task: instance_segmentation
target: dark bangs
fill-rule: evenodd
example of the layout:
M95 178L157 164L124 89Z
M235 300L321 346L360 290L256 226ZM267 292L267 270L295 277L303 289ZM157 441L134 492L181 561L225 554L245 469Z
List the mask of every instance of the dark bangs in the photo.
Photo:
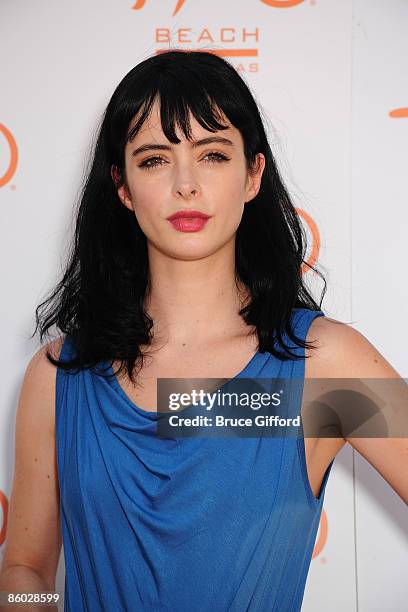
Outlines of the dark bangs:
M259 129L255 122L259 119L258 110L250 92L243 83L242 79L230 65L213 54L202 52L197 62L197 52L171 51L145 60L143 70L137 65L120 83L110 103L113 119L108 148L115 152L115 164L122 173L124 169L124 149L127 142L132 142L149 116L155 101L159 101L161 126L166 138L173 144L179 143L176 133L176 126L188 141L192 140L190 113L203 128L211 132L224 130L229 127L225 123L225 116L233 126L240 130L244 141L244 152L248 166L254 163L256 152L260 150Z

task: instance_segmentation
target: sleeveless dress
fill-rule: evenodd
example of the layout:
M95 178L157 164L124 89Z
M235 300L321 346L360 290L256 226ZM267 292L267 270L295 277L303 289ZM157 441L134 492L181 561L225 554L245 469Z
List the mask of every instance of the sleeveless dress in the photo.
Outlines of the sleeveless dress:
M308 480L303 433L297 437L217 438L192 437L170 439L156 437L157 414L141 409L128 398L116 377L106 378L88 370L68 373L58 367L56 382L56 436L62 534L65 565L64 612L134 612L273 612L295 612L300 610L319 523L326 485L334 461L327 467L318 498L314 495ZM304 361L282 361L268 352L257 352L237 377L268 378L304 377ZM301 308L292 310L296 334L304 339L312 320L324 312ZM73 345L66 335L59 359L64 360L72 354ZM304 348L291 345L293 350L304 357ZM299 405L289 409L297 415Z

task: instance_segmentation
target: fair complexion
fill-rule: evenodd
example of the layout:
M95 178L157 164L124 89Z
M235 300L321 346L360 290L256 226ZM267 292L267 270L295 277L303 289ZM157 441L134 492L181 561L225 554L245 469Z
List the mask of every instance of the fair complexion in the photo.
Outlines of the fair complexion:
M166 342L167 347L185 347L189 351L198 350L213 338L215 342L221 338L239 333L246 326L238 312L244 297L244 291L238 292L234 280L235 252L235 235L244 211L259 191L265 160L263 154L258 154L256 170L252 173L247 172L241 133L225 119L230 128L216 132L208 132L190 115L194 141L212 137L226 138L232 143L216 142L194 146L178 131L179 144L169 143L162 130L157 101L149 118L131 143L126 143L125 162L127 184L118 189L118 194L124 206L133 211L147 239L151 288L146 304L146 309L154 321L154 336ZM180 209L198 210L211 216L202 230L192 233L178 232L166 218ZM136 150L147 144L154 144L157 148L135 154ZM156 145L165 145L168 149L162 150Z

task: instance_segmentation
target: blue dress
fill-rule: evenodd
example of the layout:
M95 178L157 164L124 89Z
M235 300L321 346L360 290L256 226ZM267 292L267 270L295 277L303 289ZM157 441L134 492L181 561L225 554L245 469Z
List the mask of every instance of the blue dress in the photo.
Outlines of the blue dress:
M327 468L318 498L314 496L308 480L303 437L161 438L155 434L158 414L141 409L128 398L116 378L105 378L87 369L73 375L58 367L56 383L56 435L62 535L65 564L65 612L97 611L196 612L295 612L300 610L320 518L326 485L333 463ZM268 378L304 377L304 361L281 361L268 352L257 352L237 377ZM313 319L325 313L301 308L292 310L296 334L304 338ZM72 354L73 346L66 335L60 358L65 359ZM302 347L295 347L297 354L304 355ZM298 414L299 405L289 409Z

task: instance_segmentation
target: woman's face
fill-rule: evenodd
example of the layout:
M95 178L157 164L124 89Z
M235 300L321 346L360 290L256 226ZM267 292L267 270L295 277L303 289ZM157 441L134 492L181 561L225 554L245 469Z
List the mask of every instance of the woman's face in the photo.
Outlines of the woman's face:
M127 143L125 151L125 162L127 185L118 188L118 195L125 206L134 212L141 228L151 246L172 257L184 259L195 259L211 254L233 239L242 217L245 203L253 199L258 193L265 162L263 154L258 154L258 170L250 176L247 172L241 133L228 122L229 129L216 132L206 131L191 114L190 119L194 141L212 137L227 139L231 142L214 142L193 146L181 133L177 132L180 143L175 145L169 142L162 131L157 100L151 113L132 143ZM202 212L210 217L200 231L186 232L177 230L167 218L175 212L186 209ZM149 149L137 152L142 145L149 145ZM163 144L166 148L160 149Z

